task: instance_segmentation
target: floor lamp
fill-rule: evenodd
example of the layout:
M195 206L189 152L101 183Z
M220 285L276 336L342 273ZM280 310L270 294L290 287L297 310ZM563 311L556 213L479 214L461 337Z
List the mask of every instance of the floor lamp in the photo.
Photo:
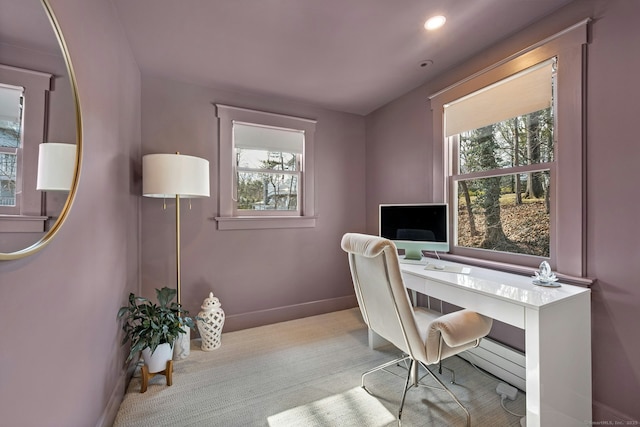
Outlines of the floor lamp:
M181 293L181 267L180 244L180 198L189 198L209 197L209 162L201 158L177 154L150 154L143 156L143 196L159 198L175 198L176 204L175 216L176 242L176 280L177 302L180 308L182 304ZM174 359L182 359L189 355L189 327L185 328L187 343L174 344Z

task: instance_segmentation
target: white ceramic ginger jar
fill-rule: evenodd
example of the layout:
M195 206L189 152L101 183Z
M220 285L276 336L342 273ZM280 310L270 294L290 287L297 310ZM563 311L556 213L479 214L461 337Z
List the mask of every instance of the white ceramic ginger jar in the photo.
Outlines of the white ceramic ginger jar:
M225 315L218 298L214 296L212 292L209 292L209 297L205 299L201 307L202 311L199 311L197 323L198 329L202 339L201 349L204 351L211 351L220 347L221 345L221 336L225 318Z

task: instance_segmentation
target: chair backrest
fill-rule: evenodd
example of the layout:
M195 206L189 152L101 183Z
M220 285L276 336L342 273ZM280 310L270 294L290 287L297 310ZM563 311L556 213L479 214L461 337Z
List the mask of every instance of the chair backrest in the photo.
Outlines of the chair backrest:
M392 241L379 237L355 233L348 233L343 236L341 243L342 249L349 254L349 262L356 295L364 320L370 329L415 359L426 360L424 342L421 338L417 328L411 303L401 275L396 247Z

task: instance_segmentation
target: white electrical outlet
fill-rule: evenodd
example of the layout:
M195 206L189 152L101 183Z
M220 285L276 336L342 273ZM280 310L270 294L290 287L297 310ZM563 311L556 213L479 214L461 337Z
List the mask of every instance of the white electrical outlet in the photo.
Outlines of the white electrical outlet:
M514 387L502 382L497 385L496 391L500 396L504 396L513 401L514 400L516 399L518 390Z

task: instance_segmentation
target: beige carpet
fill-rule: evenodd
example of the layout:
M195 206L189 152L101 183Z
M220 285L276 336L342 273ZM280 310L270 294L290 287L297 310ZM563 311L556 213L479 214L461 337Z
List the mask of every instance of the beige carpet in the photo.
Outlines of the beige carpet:
M298 426L376 426L380 419L387 425L396 425L395 421L385 422L390 412L395 419L404 383L402 379L383 372L375 373L367 377L367 387L375 396L369 395L359 388L361 372L399 356L394 349L370 350L367 345L367 331L357 308L251 329L223 334L221 348L210 352L201 352L199 340L193 340L191 354L186 360L174 362L173 386L167 387L163 377L152 378L146 393L141 394L139 372L134 376L124 397L114 425L118 427L245 426L279 427L283 425ZM519 418L506 412L500 405L500 399L495 392L497 380L479 371L460 358L455 357L445 360L445 365L455 369L457 383L449 387L470 411L473 426L519 426ZM465 426L464 414L445 392L423 388L408 391L402 426ZM525 410L524 395L519 391L516 401L506 403L509 410L522 414ZM363 418L352 415L370 411L379 418L372 424L359 424ZM440 377L446 382L449 378L446 372ZM295 416L301 417L299 423L295 423ZM424 382L434 383L427 377ZM301 418L311 416L311 420Z

